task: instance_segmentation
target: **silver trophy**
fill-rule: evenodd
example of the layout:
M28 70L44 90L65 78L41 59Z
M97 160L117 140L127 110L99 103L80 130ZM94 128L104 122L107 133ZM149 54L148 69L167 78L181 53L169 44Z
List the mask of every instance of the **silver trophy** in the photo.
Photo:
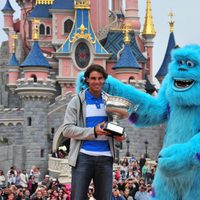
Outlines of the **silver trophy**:
M123 119L128 118L130 111L132 112L134 109L134 107L132 103L125 99L117 96L111 96L103 95L103 98L105 102L106 106L106 111L108 115L109 122L107 122L106 127L103 129L105 130L108 132L109 132L114 135L121 136L123 136L125 129L125 128L120 126L119 123L119 121Z

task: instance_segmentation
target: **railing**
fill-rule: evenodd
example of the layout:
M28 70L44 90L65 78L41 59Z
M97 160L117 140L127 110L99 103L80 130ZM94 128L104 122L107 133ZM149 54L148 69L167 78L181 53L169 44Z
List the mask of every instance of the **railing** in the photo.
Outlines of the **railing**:
M70 183L71 181L71 168L68 164L68 159L65 159L55 158L50 155L49 154L48 166L49 174L56 178L58 178L58 180L62 183Z

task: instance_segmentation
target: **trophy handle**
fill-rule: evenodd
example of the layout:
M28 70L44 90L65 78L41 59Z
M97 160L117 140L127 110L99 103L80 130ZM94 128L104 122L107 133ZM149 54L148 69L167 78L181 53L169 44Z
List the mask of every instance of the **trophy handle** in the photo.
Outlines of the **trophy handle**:
M105 103L107 102L109 95L104 92L102 94L102 98Z

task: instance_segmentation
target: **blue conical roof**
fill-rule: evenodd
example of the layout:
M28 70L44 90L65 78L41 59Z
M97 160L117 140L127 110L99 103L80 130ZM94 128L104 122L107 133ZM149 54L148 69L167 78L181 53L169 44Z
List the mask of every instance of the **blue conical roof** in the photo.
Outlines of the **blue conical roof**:
M3 9L2 8L2 12L15 12L15 11L12 7L9 0L7 0L5 5Z
M24 62L19 66L23 67L28 66L32 66L36 67L34 66L46 67L51 68L51 67L47 60L44 56L38 43L38 41L34 41L32 49L29 54L26 58Z
M15 55L15 54L14 52L8 62L7 66L19 66L20 65Z
M129 44L125 44L125 46L121 54L121 55L116 64L113 68L113 69L120 68L130 68L141 69L141 68L132 52L131 48Z
M168 72L168 64L170 63L171 59L171 51L175 46L176 45L174 36L173 32L171 32L169 37L168 44L164 59L163 60L162 64L157 73L155 77L157 78L160 77L164 77Z

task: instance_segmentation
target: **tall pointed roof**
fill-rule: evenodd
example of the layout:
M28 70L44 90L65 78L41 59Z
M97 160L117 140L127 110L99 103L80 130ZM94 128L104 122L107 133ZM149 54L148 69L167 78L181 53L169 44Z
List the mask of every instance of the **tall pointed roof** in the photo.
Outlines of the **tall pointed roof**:
M4 14L4 12L9 12L14 13L15 11L12 7L9 0L7 0L5 5L3 9L1 10Z
M120 68L130 68L141 69L141 68L132 52L131 48L129 44L125 44L125 46L123 50L119 59L116 64L113 68L113 69Z
M149 36L147 35L153 36L157 35L156 34L154 27L152 16L151 4L151 0L147 0L147 4L146 11L145 21L144 28L142 34L144 36Z
M44 56L42 52L38 43L38 41L34 41L33 46L29 54L26 58L24 62L19 66L24 67L31 66L38 67L36 66L41 67L46 67L51 68L51 67L47 60Z
M97 38L92 27L91 22L89 10L90 8L90 4L88 0L84 0L86 1L77 2L77 4L75 0L75 4L74 6L75 10L75 17L73 26L71 31L66 41L65 42L57 52L58 53L71 53L72 51L73 44L78 40L81 39L88 41L89 44L93 46L94 52L95 54L108 55L109 57L109 53L106 51Z
M175 33L171 32L169 37L167 49L163 60L162 64L157 73L155 77L158 79L160 78L158 77L164 77L168 72L168 64L170 63L171 59L171 54L170 56L171 51L175 46L176 45L175 41L174 34Z
M173 18L174 14L171 12L170 11L169 15L171 19L169 23L170 27L170 34L168 42L167 48L162 64L157 73L155 76L159 81L160 81L165 77L168 72L168 64L170 63L171 59L171 51L176 45L175 39L173 31L174 31L174 22L172 18Z
M14 52L8 62L7 66L19 66L20 65L15 55L15 54Z

